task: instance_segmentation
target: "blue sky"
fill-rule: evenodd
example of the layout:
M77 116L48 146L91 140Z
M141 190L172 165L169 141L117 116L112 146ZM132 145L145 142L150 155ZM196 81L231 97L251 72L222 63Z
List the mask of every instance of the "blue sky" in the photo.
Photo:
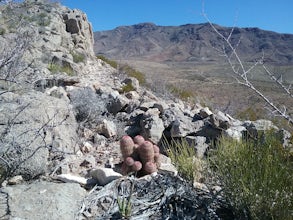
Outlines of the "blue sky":
M169 26L177 26L177 25L202 23L207 21L201 16L202 8L202 0L61 0L62 3L70 8L76 8L80 9L86 13L90 22L92 23L94 31L108 30L113 29L118 26L129 25L145 22L152 22L158 25ZM234 26L234 24L239 27L258 27L265 30L270 30L281 33L289 33L293 34L293 0L205 0L204 5L205 11L212 22L224 26Z

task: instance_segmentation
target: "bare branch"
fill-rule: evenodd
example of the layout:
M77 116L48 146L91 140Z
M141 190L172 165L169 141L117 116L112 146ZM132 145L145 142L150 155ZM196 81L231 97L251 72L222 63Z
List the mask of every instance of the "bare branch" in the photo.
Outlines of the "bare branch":
M291 83L288 87L288 89L283 83L282 76L281 74L279 78L276 78L274 75L274 74L271 73L267 67L263 64L263 68L264 68L266 74L275 82L276 82L277 85L282 88L285 92L286 93L292 98L293 98L293 95L290 90L291 88Z
M236 45L233 45L231 41L233 32L235 27L233 27L227 38L220 32L210 20L204 10L204 3L202 6L202 15L207 21L213 30L224 42L227 46L222 49L222 52L231 67L234 74L235 74L235 78L238 83L247 87L250 89L265 101L271 108L273 112L284 118L293 126L293 119L287 112L286 106L283 110L275 104L259 90L256 88L248 78L247 74L253 71L256 66L262 65L263 68L268 76L275 82L291 97L293 97L290 91L291 85L287 88L283 83L281 79L277 79L268 69L264 64L264 55L252 65L247 69L245 67L243 62L239 56L236 50L240 43L240 38ZM230 49L231 53L230 55L227 54L226 49ZM235 57L235 61L231 60Z

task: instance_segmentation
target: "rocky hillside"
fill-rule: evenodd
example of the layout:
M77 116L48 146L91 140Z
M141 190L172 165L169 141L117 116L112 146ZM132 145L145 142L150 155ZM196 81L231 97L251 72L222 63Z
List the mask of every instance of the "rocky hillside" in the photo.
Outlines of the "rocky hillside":
M181 219L183 212L185 217L204 216L205 219L233 219L233 214L223 197L217 195L222 189L211 182L199 182L200 178L192 180L191 184L177 175L177 170L163 153L166 146L162 142L164 135L167 140L185 138L196 151L198 160L202 160L216 138L223 134L236 139L256 134L258 130L274 129L283 139L285 146L290 136L285 130L279 130L269 121L240 121L220 111L212 112L208 108L198 104L191 106L179 100L163 100L145 88L141 87L137 79L123 75L118 75L116 70L101 60L95 58L93 52L93 36L91 26L83 12L67 8L56 3L36 0L1 5L0 19L1 23L0 50L0 123L0 219L121 219L121 210L119 210L119 198L128 198L130 191L135 190L132 199L133 208L131 215L137 219ZM152 163L157 171L139 178L123 176L123 159L120 151L121 137L126 135L133 137L138 136L152 146L158 145L160 150L157 154L159 161L154 166L154 161L143 161L141 156L132 155L137 161Z
M80 72L86 62L94 58L93 46L93 34L91 25L87 20L86 14L78 10L71 10L56 3L49 4L44 4L44 1L29 1L29 0L20 5L0 5L1 9L0 20L1 25L0 36L1 48L6 48L1 50L2 58L8 57L18 56L18 69L25 72L19 75L20 78L26 77L27 80L34 81L47 76L52 76L52 73L64 72L71 76L76 75ZM15 50L8 49L13 47Z
M94 34L95 43L94 50L96 54L103 54L113 59L120 60L136 59L160 62L165 61L197 61L204 62L215 61L219 62L223 60L214 48L223 46L221 40L207 23L203 24L188 24L180 26L158 26L152 23L143 23L135 25L118 27L113 30L96 32ZM293 34L281 34L270 31L262 30L258 28L235 28L232 35L232 43L237 42L241 39L241 43L237 49L240 56L247 61L254 61L254 59L261 57L263 52L267 62L278 64L293 64ZM226 36L230 36L231 28L216 25L217 29Z

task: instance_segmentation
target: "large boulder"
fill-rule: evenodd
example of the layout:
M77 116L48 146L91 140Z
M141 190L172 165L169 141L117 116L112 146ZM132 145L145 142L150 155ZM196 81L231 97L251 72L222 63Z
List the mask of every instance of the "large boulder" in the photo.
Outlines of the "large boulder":
M65 100L52 97L39 92L31 91L23 94L9 93L2 94L0 97L1 106L0 117L0 128L1 142L0 155L6 162L5 167L15 174L20 174L29 178L34 177L46 172L48 166L49 152L52 157L55 152L72 153L76 151L77 136L76 132L77 128L77 124L70 105Z
M80 204L82 200L87 194L85 189L81 188L79 184L73 183L60 184L41 181L38 181L31 184L10 186L1 188L0 193L1 206L0 207L0 218L5 217L2 219L23 219L40 220L38 219L46 220L57 219L70 220L74 219L80 208Z

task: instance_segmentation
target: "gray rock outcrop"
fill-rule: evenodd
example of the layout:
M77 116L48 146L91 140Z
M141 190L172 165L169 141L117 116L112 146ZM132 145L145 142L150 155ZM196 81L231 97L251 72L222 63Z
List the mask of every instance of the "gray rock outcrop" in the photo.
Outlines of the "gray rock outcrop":
M0 152L6 161L11 161L5 165L13 169L15 174L20 174L30 178L35 177L48 171L49 152L53 156L54 152L72 153L76 150L77 132L77 124L71 108L66 101L49 96L39 92L28 92L23 94L11 93L7 93L0 96L1 107L0 116L0 125L1 145Z
M1 200L0 211L1 217L5 218L9 216L13 219L26 219L37 220L41 219L45 220L58 219L70 220L74 219L80 208L80 203L87 194L86 190L82 188L79 184L71 183L62 184L45 182L46 181L38 181L31 184L25 185L8 186L0 189L0 196Z

